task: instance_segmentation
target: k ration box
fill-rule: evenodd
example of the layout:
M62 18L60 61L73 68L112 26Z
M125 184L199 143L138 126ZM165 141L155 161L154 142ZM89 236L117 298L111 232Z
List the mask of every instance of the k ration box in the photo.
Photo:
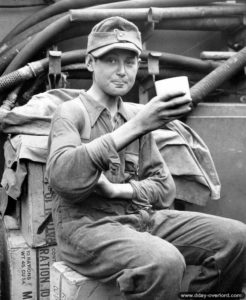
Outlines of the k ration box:
M22 300L26 299L37 300L50 300L50 267L57 259L57 251L56 246L50 246L35 248L31 248L26 242L19 229L10 229L8 220L4 220L4 261L5 283L4 289L6 293L6 299L13 300Z
M118 288L112 285L104 284L81 275L70 268L65 263L61 261L62 262L56 262L52 265L51 270L50 295L50 300L114 300L124 300Z

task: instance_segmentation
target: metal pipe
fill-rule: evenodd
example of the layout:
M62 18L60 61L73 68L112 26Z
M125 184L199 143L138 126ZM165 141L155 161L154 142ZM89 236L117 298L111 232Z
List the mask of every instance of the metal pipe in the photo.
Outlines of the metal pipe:
M206 76L200 81L191 88L191 95L194 105L200 102L210 93L218 87L224 82L232 77L236 73L245 66L246 62L246 46L244 48L231 57L217 68L210 73Z
M158 23L155 23L155 29L158 30L188 30L209 31L224 31L233 30L239 27L240 26L244 25L243 16L242 18L238 17L226 17L228 18L220 17L215 17L211 18L203 18L181 19L169 19L163 20Z
M192 0L132 0L130 1L122 1L117 3L113 3L111 4L111 8L129 8L129 6L133 8L146 7L178 7L193 6L197 6L208 5L214 2L214 0L198 0L200 1ZM107 8L107 6L103 4L104 5L99 5L95 7L97 8Z
M236 54L236 52L228 51L202 51L200 55L200 58L204 60L224 60L228 59L232 56Z
M186 70L193 70L206 73L210 72L219 66L219 64L215 62L205 61L198 59L185 56L176 54L172 54L164 52L160 52L158 58L161 64L166 64L170 66L177 66ZM141 59L143 59L147 60L152 51L143 51L141 55Z
M215 17L222 17L240 15L244 15L246 11L246 5L242 5L238 6L233 7L235 8L229 7L192 7L168 8L162 9L164 8L159 8L151 7L149 13L149 20L151 20L154 22L158 22L164 19L190 18L194 18ZM78 12L81 10L77 10Z
M74 8L74 9L92 6L98 4L110 3L113 0L62 0L43 9L32 15L28 18L17 24L5 37L2 41L2 43L4 43L14 36L28 28L34 25L43 20L68 10ZM125 0L115 0L112 2L116 2L120 1L122 2Z
M231 1L226 0L226 1L222 3L221 1L215 1L211 4L214 6L235 6L240 5L245 3L245 0L241 1L237 0Z
M155 76L156 80L167 78L175 77L180 76L187 76L189 80L190 84L194 83L192 82L197 82L201 80L204 76L205 75L197 72L190 71L174 68L166 68L164 67L160 69L160 73ZM147 69L140 69L137 75L138 78L146 78L149 74Z
M243 15L246 10L246 5L241 6L237 6L233 9L230 7L184 7L160 8L152 7L148 9L144 8L133 9L99 9L95 10L93 9L87 10L79 9L75 10L71 9L70 12L70 18L71 22L80 22L95 21L99 21L105 18L117 15L136 21L140 20L142 21L146 19L150 22L158 22L164 19L191 18L217 17L219 16L226 17L224 16Z
M93 9L87 10L79 9L75 10L71 9L69 12L71 22L82 22L95 21L99 21L105 18L111 17L114 16L119 16L127 19L133 21L147 21L148 19L149 12L150 8L140 8L134 9L128 8L126 9Z

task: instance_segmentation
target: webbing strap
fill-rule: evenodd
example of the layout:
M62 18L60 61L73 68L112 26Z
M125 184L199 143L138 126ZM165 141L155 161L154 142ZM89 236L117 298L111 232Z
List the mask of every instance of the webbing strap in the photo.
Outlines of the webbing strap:
M89 115L87 110L83 103L82 99L80 99L84 96L80 94L80 96L70 101L74 101L79 108L81 109L83 114L82 114L84 118L83 126L80 133L81 137L81 138L86 139L90 139L91 131L91 127Z

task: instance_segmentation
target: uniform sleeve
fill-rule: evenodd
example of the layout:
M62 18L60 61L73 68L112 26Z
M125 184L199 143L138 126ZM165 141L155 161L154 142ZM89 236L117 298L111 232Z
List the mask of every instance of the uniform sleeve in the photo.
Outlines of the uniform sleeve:
M81 143L79 128L81 125L77 120L82 120L81 116L76 120L76 113L72 114L67 107L62 105L57 111L53 119L49 138L47 168L47 174L51 187L61 196L72 201L82 201L88 197L92 192L102 171L105 171L109 169L111 165L119 163L119 157L110 134L103 135L86 144Z
M160 209L170 207L174 200L176 192L175 184L170 172L157 147L152 134L147 134L140 139L140 146L139 169L139 181L132 180L130 182L134 190L133 199L134 200L147 203L148 201L155 209Z

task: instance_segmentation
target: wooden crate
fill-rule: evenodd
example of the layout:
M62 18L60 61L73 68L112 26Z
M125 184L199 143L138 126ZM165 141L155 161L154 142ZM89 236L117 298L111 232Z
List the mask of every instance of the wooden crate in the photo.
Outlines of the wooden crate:
M28 173L23 188L19 203L21 212L21 219L20 223L21 231L25 239L29 246L34 247L38 247L52 245L56 245L55 231L53 221L49 223L41 234L37 233L39 227L45 219L51 212L52 207L52 203L51 192L49 187L48 182L45 176L45 164L29 162L27 164L27 169Z
M5 281L4 285L5 299L12 300L22 300L26 299L39 300L50 300L50 267L57 259L57 246L49 246L37 248L31 248L26 242L23 236L17 226L14 226L15 219L5 215L4 220L4 271Z
M104 284L81 275L70 268L63 262L56 262L51 266L50 300L76 300L74 299L83 300L107 300L111 299L118 300L123 300L123 296L121 295L119 290L116 286Z

